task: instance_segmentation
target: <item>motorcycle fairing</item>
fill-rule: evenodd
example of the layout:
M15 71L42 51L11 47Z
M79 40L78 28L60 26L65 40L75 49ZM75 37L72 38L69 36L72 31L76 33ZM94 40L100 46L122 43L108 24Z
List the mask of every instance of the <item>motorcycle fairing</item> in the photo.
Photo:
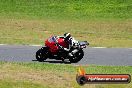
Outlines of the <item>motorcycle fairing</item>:
M58 53L59 49L59 48L56 43L57 43L65 48L68 48L68 44L69 46L68 42L64 41L64 38L57 38L56 36L52 36L45 41L45 46L49 47L50 52L52 52L54 54Z

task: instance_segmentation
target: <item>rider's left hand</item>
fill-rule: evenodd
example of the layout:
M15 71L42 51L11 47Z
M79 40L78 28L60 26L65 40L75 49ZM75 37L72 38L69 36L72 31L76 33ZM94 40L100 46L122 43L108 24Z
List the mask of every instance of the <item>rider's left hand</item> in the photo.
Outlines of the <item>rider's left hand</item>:
M68 52L69 50L70 49L64 48L64 50Z

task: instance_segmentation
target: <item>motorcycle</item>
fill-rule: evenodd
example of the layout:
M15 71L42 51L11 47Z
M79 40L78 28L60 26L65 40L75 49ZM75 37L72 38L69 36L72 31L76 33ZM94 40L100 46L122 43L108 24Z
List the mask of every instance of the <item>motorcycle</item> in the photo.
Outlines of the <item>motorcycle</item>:
M74 44L70 49L68 52L63 49L61 49L63 48L59 46L62 45L60 46L67 47L68 43L67 45L67 42L62 42L65 40L62 38L57 39L57 38L56 36L52 36L45 41L45 46L44 46L36 52L36 59L40 62L41 62L47 59L47 58L51 59L62 60L62 61L66 59L69 59L70 63L76 63L78 62L83 58L84 54L83 48L87 48L85 47L89 45L90 44L86 41L83 41L73 42ZM74 56L69 56L69 52L70 54L73 50L78 50L72 55ZM58 41L58 43L55 42Z

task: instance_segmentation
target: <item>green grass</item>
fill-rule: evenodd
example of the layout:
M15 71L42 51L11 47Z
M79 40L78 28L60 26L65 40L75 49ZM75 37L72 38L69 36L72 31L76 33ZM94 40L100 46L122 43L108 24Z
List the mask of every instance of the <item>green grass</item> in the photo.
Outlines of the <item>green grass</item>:
M43 41L51 35L61 35L65 32L70 32L76 39L81 40L86 40L90 42L90 46L94 46L117 47L132 47L132 4L131 0L5 0L0 0L0 43L13 44L43 44ZM80 86L77 84L75 79L77 72L78 67L77 66L58 64L33 63L19 63L11 62L13 63L5 62L0 62L0 88L58 88L98 88L132 88L132 83L128 84L107 84L103 85L95 84ZM120 73L132 75L132 66L102 66L90 65L84 67L87 73L106 73L113 74L115 73L120 74Z
M81 40L86 40L90 42L90 46L94 46L115 47L132 47L132 2L129 0L27 0L0 0L0 43L13 44L43 44L43 41L51 35L61 35L66 32L71 32L71 33L76 39Z
M53 21L47 20L28 20L4 19L2 20L1 18L0 23L0 43L13 44L44 44L44 40L46 40L49 36L54 35L63 35L63 33L68 32L70 32L74 38L81 41L86 40L90 42L90 46L95 46L114 47L132 47L132 21L69 21L63 20L65 21L61 21L51 20Z
M22 18L37 18L56 19L84 19L82 20L87 19L98 19L127 19L132 18L132 2L129 0L27 0L5 0L7 1L1 0L0 5L0 15L5 17Z
M25 80L23 81L10 79L2 79L4 80L0 80L0 87L3 88L32 88L30 87L35 88L48 88L48 86L44 86L43 84L43 86L36 83L33 83Z
M76 75L79 67L77 66L72 65L56 64L37 63L29 63L11 62L0 62L0 88L32 88L30 87L35 88L89 88L113 88L117 87L124 88L130 88L132 87L132 83L126 84L91 84L87 84L83 86L79 86L76 82ZM87 74L128 74L132 75L132 66L103 66L89 65L87 66L83 66Z

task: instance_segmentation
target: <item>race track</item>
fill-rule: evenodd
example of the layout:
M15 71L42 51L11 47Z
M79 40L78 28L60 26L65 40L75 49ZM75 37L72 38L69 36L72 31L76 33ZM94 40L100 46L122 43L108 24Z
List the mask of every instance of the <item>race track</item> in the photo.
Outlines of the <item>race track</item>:
M84 58L79 62L75 64L77 65L87 65L91 64L100 65L127 65L132 66L132 48L86 48L87 49L84 49L85 54ZM39 62L37 61L36 61L35 56L36 51L40 48L42 47L38 46L28 46L24 45L26 46L18 45L0 45L0 61L6 61L21 62ZM54 60L55 59L51 60L48 59L44 62L41 63L58 63L65 64L60 61Z

